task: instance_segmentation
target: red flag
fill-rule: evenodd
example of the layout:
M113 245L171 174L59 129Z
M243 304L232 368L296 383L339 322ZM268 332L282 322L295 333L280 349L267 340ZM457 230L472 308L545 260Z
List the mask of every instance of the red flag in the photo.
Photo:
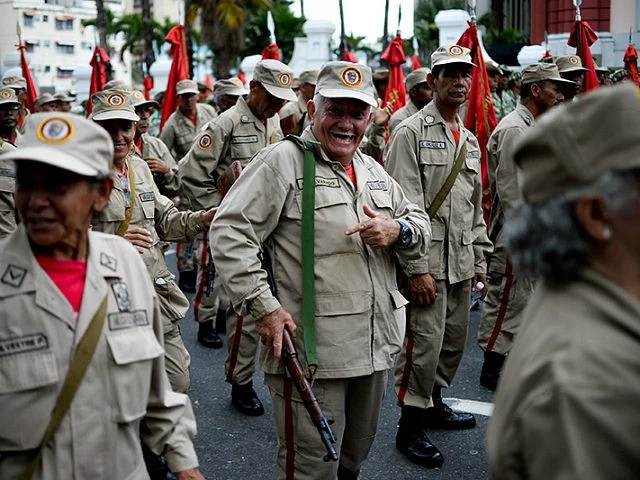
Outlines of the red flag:
M153 88L154 86L154 82L152 77L148 76L143 79L143 83L144 91L143 93L146 100L150 100L151 98L150 92Z
M468 106L465 126L474 133L479 143L481 154L482 204L485 220L487 224L492 202L492 197L488 173L486 148L490 135L498 124L491 98L487 71L478 39L476 25L469 23L469 27L459 39L458 45L471 49L472 60L477 66L473 71L472 82L468 97Z
M16 46L20 53L20 59L22 75L25 78L27 86L25 103L25 107L32 113L36 112L35 106L35 102L38 96L38 93L34 84L28 63L25 54L26 46L21 44Z
M262 52L262 60L267 59L280 60L280 52L279 48L276 43L271 43L264 48Z
M550 50L548 48L545 52L545 53L540 59L541 62L545 61L549 59L553 60L553 56Z
M393 109L394 112L406 105L406 93L404 77L402 69L402 65L406 62L406 57L404 52L402 40L399 33L391 42L381 57L381 60L386 62L389 66L389 73L388 82L385 94L384 105L391 101L395 101Z
M584 92L596 89L600 86L597 75L595 71L595 66L589 46L590 47L599 37L586 21L576 20L573 27L568 40L568 45L577 48L576 53L581 59L584 68L589 69L585 74Z
M423 67L422 66L418 55L414 54L411 58L412 67L412 71L413 71Z
M638 60L638 53L636 49L633 45L629 45L625 53L624 57L624 61L625 69L628 73L627 79L633 81L637 86L640 85L640 79L637 62Z
M341 60L353 63L358 63L358 61L354 54L350 51L344 50L341 55Z
M241 69L238 69L237 76L239 78L243 85L246 85L247 81L246 77L244 73Z
M188 58L186 52L186 43L184 29L184 25L177 25L171 29L164 40L171 44L170 53L172 61L161 114L160 131L165 123L178 106L178 100L176 97L176 83L189 78Z
M92 68L92 73L90 83L90 96L86 106L87 118L91 113L92 108L91 101L91 97L94 93L102 91L107 81L107 64L110 60L110 59L105 50L96 46L92 55L92 59L89 63Z

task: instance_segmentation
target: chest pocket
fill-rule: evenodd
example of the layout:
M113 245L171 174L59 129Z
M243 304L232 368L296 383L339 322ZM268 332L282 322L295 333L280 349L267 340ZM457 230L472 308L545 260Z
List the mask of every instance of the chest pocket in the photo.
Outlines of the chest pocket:
M386 191L371 191L370 194L374 204L378 210L385 210L389 213L393 214L394 210L391 195Z
M32 449L38 446L42 438L58 393L60 379L56 359L52 351L22 353L0 357L0 403L3 413L0 425L0 451L11 451Z
M475 173L480 173L480 150L471 150L467 152L465 163L466 168L471 171Z
M138 328L134 327L112 332L107 335L107 340L112 356L114 364L110 369L110 375L114 404L114 421L121 423L128 423L145 415L149 397L151 372L154 360L164 353L151 328Z
M139 191L137 201L139 201L145 218L150 220L154 219L155 201L155 196L153 191Z

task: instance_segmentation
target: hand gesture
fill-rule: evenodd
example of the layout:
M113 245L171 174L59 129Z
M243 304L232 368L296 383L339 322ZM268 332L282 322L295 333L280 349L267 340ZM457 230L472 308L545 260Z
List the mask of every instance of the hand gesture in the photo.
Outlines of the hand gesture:
M400 224L386 214L372 210L368 205L364 205L363 211L369 219L350 228L344 233L349 236L359 231L362 241L372 248L385 248L394 244L397 240L401 230Z
M144 158L145 161L149 167L149 168L153 174L160 174L165 175L170 172L170 167L165 163L161 160L157 158Z

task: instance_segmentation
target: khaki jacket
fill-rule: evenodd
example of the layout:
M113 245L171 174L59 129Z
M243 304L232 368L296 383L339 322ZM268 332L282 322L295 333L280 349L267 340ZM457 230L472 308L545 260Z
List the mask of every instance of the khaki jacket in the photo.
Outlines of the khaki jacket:
M44 449L40 467L35 470L34 480L74 479L81 480L112 478L134 480L148 479L140 445L140 437L155 453L164 455L173 472L195 467L198 463L191 439L196 434L196 424L189 398L185 395L172 392L165 373L162 328L156 297L138 254L129 243L115 236L89 231L89 250L85 288L79 314L76 318L67 300L41 268L32 254L24 228L20 226L12 235L0 241L0 307L3 312L0 331L0 479L16 479L22 473L42 439L71 361L71 356L103 298L108 295L107 318L92 361L68 411L53 438Z
M163 127L159 137L169 149L174 159L181 159L189 150L193 144L194 140L198 133L204 126L208 122L217 117L217 113L214 108L206 104L198 103L196 106L197 112L195 125L181 112L179 108L171 115Z
M16 224L15 193L15 170L13 162L4 162L0 161L0 238L7 236L16 229ZM16 147L9 142L0 139L0 154L14 150Z
M386 131L384 126L378 126L371 120L365 131L365 135L359 148L362 153L371 157L377 160L381 160L385 145Z
M173 275L169 272L159 240L174 242L190 240L206 229L200 218L200 212L179 211L171 200L159 193L147 164L136 156L131 156L130 167L134 169L135 179L135 195L133 203L133 211L128 229L144 228L151 232L154 245L141 255L153 282L161 302L162 315L172 321L183 319L188 309L188 302L173 280ZM113 173L114 186L107 206L103 211L95 213L92 222L94 230L115 235L125 218L125 195L119 178Z
M147 134L142 134L142 142L143 146L142 151L136 146L136 155L142 158L157 158L163 161L170 168L170 172L164 175L154 175L154 180L159 189L161 194L171 198L180 194L180 185L178 171L178 165L166 145L160 139Z
M637 413L640 400L640 300L593 270L586 269L575 282L564 285L555 285L542 281L525 309L522 325L503 370L487 435L487 450L493 478L497 480L574 480L623 480L637 478L640 471L639 439L640 435L640 418Z
M235 106L224 112L215 120L209 123L199 135L188 153L179 163L180 179L185 197L197 208L210 208L218 205L220 201L217 184L217 180L230 166L236 160L240 161L244 167L259 150L282 139L282 133L277 113L263 124L251 111L243 98L239 98Z
M480 152L477 140L470 131L465 129L459 117L460 141L458 146L433 101L419 112L398 126L390 143L385 162L387 171L402 187L409 200L418 204L426 210L446 180L462 146L466 141L467 149L466 160L451 190L431 222L432 239L428 254L429 272L435 279L455 283L472 278L475 273L486 273L485 255L491 251L491 244L488 238L481 205L482 189L480 171Z
M513 157L514 147L525 131L535 123L535 119L529 110L521 104L517 105L516 110L506 116L498 125L492 134L487 145L487 156L488 172L493 199L489 222L489 236L494 245L494 252L489 256L490 262L489 269L493 272L504 274L506 265L507 255L504 243L504 231L505 213L523 200L518 185L516 167Z
M331 161L316 142L316 150L322 157L316 164L315 215L315 275L317 352L319 361L317 378L340 378L366 375L392 367L403 341L405 325L404 307L407 302L398 290L395 272L396 260L419 262L425 256L430 234L428 218L418 206L409 202L396 182L372 159L358 152L352 160L359 189L354 188L340 163ZM301 221L302 213L303 151L292 142L284 141L261 151L254 157L220 206L210 230L210 243L216 268L228 290L233 307L241 314L249 313L258 321L281 306L291 314L298 328L295 341L301 361L305 362L301 305ZM358 234L346 237L345 230L367 218L363 212L364 204L394 218L406 220L414 232L411 244L405 248L371 249L365 245ZM259 257L261 250L267 251L271 260L278 298L271 294ZM268 349L262 349L263 366L267 373L283 373L283 368ZM306 129L302 137L315 142L311 129Z
M389 126L389 136L391 137L394 131L399 125L403 121L408 118L417 113L419 110L415 104L408 98L406 105L395 112L391 117L388 124Z

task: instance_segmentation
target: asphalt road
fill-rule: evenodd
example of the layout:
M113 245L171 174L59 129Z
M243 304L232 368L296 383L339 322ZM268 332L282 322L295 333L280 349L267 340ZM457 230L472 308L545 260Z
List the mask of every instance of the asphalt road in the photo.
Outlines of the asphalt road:
M208 479L224 480L263 479L277 479L276 458L277 444L270 396L259 370L254 379L255 388L265 407L265 414L260 417L248 417L234 410L230 400L230 385L224 381L224 363L227 352L224 334L225 348L218 350L207 349L196 342L197 326L191 309L181 325L185 344L192 357L190 395L197 418L198 432L196 447L203 475ZM391 379L383 407L377 436L370 455L361 474L361 480L380 479L407 480L412 479L437 480L481 480L489 478L484 446L488 416L476 415L479 424L471 431L433 431L429 436L446 458L442 468L429 470L412 464L395 449L395 439L399 413ZM486 402L492 402L492 393L477 384L481 363L481 353L476 343L478 313L473 311L467 348L453 386L442 394L447 398ZM174 271L174 257L169 255L167 262ZM480 410L488 406L478 403Z

